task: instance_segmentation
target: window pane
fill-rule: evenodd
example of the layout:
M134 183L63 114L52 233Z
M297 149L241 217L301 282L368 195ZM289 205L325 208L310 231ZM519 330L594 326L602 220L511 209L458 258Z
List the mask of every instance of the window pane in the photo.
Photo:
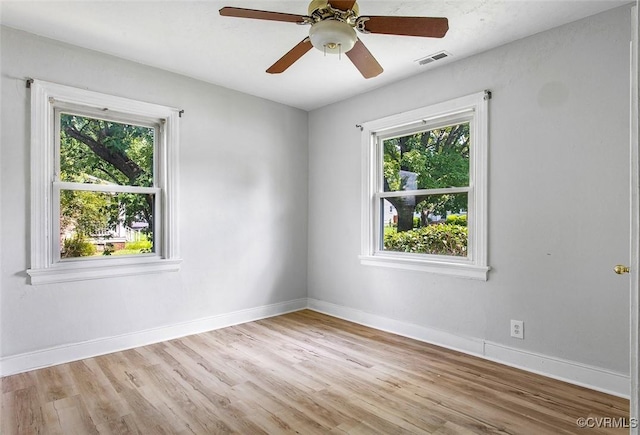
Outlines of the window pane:
M145 254L154 252L153 222L154 194L111 193L87 191L62 190L60 194L60 258L68 258L110 255L126 255Z
M382 249L386 251L418 253L466 257L468 241L467 222L468 196L467 192L457 194L408 196L381 199L381 229L383 237Z
M406 136L388 139L383 141L383 185L384 191L396 191L469 186L469 157L470 137L469 122L455 125L417 133Z
M60 180L64 181L97 184L112 184L151 187L153 183L154 128L138 126L80 116L60 113Z

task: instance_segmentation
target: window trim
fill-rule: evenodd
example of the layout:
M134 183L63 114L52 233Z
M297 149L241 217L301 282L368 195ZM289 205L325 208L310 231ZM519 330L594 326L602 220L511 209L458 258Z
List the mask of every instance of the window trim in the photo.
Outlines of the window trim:
M488 139L488 102L490 95L489 91L484 91L402 113L363 123L361 141L362 165L361 248L360 261L362 265L388 267L420 271L487 281L489 268L488 263L487 229ZM380 241L379 228L379 200L386 195L379 190L380 154L378 143L378 136L387 137L411 131L427 122L427 124L468 119L469 113L473 113L470 127L474 134L470 151L469 186L464 188L469 194L469 223L468 257L461 258L423 254L400 253L380 250L378 246Z
M178 217L179 113L177 109L38 80L34 80L31 85L31 265L27 272L33 285L179 270L181 261L179 251ZM131 116L130 120L155 119L162 124L163 132L157 145L157 186L161 190L157 198L160 205L162 223L157 235L161 241L157 255L98 259L91 261L57 261L53 251L56 224L54 215L56 146L56 108L86 108L86 113L95 115L96 111L109 112L108 118L112 118L112 112L118 118Z

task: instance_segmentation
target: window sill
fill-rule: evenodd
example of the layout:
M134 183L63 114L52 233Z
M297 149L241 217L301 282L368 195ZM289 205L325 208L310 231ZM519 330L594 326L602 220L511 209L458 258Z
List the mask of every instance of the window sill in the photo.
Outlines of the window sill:
M479 266L469 263L427 260L412 258L404 258L399 256L385 255L361 255L360 258L361 265L385 267L417 271L477 280L487 281L490 267L486 266Z
M56 264L48 268L36 269L30 269L26 271L30 277L30 284L35 285L77 281L144 274L175 271L180 270L181 259L159 259L156 257L147 257L139 259L110 259L106 260L65 262Z

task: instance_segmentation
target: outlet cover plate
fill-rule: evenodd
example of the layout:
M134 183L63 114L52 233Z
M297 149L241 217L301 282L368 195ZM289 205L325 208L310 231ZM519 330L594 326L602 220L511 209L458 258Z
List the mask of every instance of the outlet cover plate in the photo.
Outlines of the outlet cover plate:
M510 333L511 337L517 338L520 339L524 339L524 322L520 320L511 320L511 324Z

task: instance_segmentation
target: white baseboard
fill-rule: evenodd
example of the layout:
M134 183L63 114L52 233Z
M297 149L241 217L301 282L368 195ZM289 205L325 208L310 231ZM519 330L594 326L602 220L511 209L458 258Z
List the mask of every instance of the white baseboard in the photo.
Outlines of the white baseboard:
M624 398L630 399L630 376L624 374L581 363L517 349L491 342L486 342L484 358L493 361L570 383Z
M5 376L147 345L296 311L306 308L356 323L476 356L503 364L624 398L630 398L630 376L596 367L518 349L476 338L460 336L452 333L392 319L351 308L310 298L303 298L295 300L262 306L134 333L71 344L0 358L0 376Z
M83 342L64 345L42 350L5 357L0 359L0 376L6 376L36 369L111 353L213 330L300 310L307 307L307 298L295 300L252 308L167 326L116 336Z
M617 396L625 398L630 398L630 376L614 372L600 368L518 349L472 337L465 337L439 330L388 318L347 307L327 302L309 298L308 303L309 309L356 323L465 353L506 365Z

